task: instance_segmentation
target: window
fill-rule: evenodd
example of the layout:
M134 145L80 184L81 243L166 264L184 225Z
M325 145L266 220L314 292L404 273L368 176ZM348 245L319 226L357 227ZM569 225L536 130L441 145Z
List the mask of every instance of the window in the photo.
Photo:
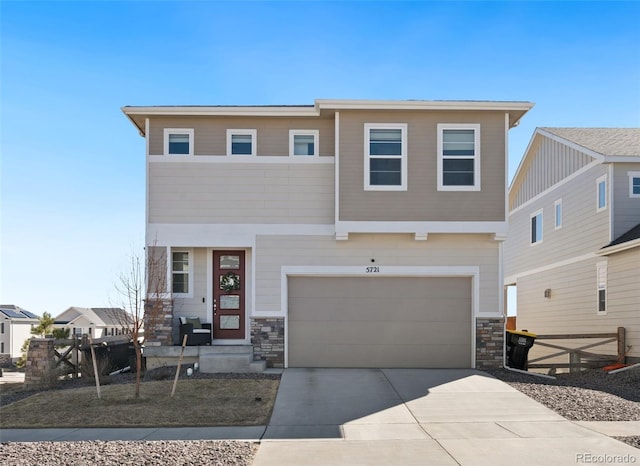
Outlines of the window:
M640 198L640 172L628 172L629 178L629 196L633 198Z
M480 124L438 124L438 190L463 191L475 191L480 190Z
M318 146L319 130L289 130L289 156L314 156L318 155Z
M187 295L191 294L191 276L192 278L191 269L191 255L190 251L172 251L172 262L171 266L172 276L172 290L174 294L183 295Z
M607 277L607 262L601 262L596 264L597 268L597 311L599 314L606 313L606 299Z
M4 354L4 346L5 346L4 342L1 342L0 345L0 353L3 354Z
M606 184L607 179L606 175L605 175L597 179L597 212L599 212L606 209L607 205L607 182Z
M193 148L194 130L192 129L176 128L164 128L164 155L193 155Z
M531 244L533 245L542 242L543 238L543 211L541 210L532 214L531 219Z
M406 148L407 124L365 124L364 154L365 158L364 182L365 190L390 190L407 191L407 168L406 164L407 152Z
M560 200L555 201L554 205L555 215L555 221L554 225L556 230L561 228L562 226L562 199L558 199Z
M5 333L5 326L4 322L2 323L0 323L0 333L3 334Z
M256 156L257 130L253 129L229 129L227 132L227 155L241 155Z

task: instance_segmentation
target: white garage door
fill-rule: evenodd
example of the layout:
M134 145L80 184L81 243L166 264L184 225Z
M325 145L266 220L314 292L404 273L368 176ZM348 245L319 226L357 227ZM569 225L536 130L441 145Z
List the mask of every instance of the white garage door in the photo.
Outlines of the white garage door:
M471 367L471 323L471 279L467 277L288 277L288 300L288 367L465 368Z

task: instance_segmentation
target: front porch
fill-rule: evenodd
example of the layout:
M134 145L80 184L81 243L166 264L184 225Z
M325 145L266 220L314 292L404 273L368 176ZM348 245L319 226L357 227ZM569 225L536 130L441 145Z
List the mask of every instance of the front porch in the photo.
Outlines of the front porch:
M199 370L204 373L213 373L232 372L236 373L257 372L263 372L267 366L267 362L263 360L254 360L254 351L252 345L215 345L209 346L185 346L182 364L191 365L197 362L199 366ZM143 355L146 360L146 369L152 369L165 366L177 366L182 349L180 346L151 346L144 348Z

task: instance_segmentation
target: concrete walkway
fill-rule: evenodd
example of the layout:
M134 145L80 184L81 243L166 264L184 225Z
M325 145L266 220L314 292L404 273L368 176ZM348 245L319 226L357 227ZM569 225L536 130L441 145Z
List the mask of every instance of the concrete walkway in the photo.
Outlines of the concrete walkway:
M254 462L256 466L283 465L410 465L414 464L427 465L573 465L585 463L621 461L640 463L640 450L610 438L592 429L569 421L502 382L481 372L472 370L354 369L287 369L283 374L273 414Z

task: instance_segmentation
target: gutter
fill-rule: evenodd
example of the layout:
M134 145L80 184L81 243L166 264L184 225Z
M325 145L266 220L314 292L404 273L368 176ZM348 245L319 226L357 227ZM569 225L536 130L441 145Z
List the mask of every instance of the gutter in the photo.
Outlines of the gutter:
M640 246L640 238L633 240L622 243L604 248L596 252L597 255L604 256L636 247Z

